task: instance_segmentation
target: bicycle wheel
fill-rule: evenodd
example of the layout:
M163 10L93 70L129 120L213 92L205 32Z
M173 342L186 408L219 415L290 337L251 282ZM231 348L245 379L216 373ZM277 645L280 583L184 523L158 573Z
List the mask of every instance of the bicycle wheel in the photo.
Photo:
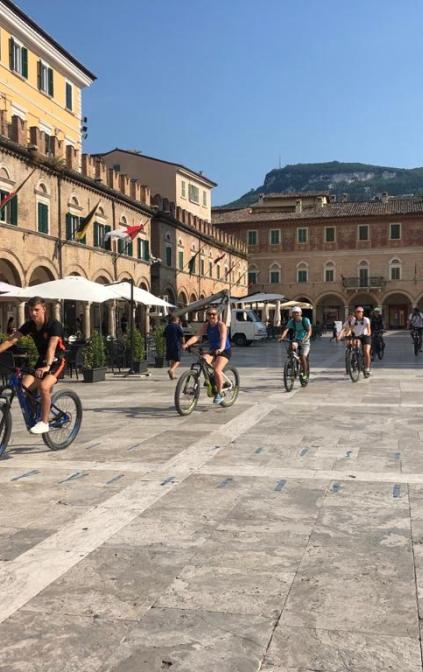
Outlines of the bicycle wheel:
M51 406L49 420L50 432L42 434L43 442L52 450L61 450L67 448L75 439L80 429L83 413L80 399L74 391L69 389L65 389L56 391L52 396Z
M10 438L12 427L12 418L9 405L5 404L0 406L0 458L3 456L7 448Z
M239 392L240 380L238 370L233 366L227 366L223 373L224 381L222 393L224 397L224 401L219 404L223 407L228 407L232 406L235 402L238 396Z
M293 359L289 358L285 362L283 375L284 379L284 385L287 392L290 392L293 388L295 377L295 365Z
M353 382L357 382L359 379L361 367L360 354L353 348L350 352L348 360L348 374Z
M197 405L200 394L199 375L196 371L188 370L182 374L178 381L175 391L175 404L178 414L185 416L191 414Z

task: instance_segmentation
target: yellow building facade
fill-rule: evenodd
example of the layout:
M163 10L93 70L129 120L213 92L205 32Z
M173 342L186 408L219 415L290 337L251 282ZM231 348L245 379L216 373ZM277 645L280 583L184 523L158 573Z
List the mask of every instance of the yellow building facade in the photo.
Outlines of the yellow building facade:
M14 139L31 141L36 133L30 129L38 129L46 154L59 157L66 155L67 147L72 147L80 156L84 120L82 110L82 90L95 81L95 76L34 22L13 3L8 0L0 0L0 119L2 135L8 135L5 131L12 123L12 117L17 117L20 121L19 138Z

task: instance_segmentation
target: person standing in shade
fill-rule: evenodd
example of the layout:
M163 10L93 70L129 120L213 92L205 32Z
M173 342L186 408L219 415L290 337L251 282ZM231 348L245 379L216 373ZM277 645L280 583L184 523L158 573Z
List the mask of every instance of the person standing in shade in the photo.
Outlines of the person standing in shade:
M175 373L180 363L181 357L182 347L184 340L184 334L180 322L180 318L175 315L171 315L169 322L165 329L164 334L166 341L166 358L169 364L168 375L171 380L174 380L176 377Z

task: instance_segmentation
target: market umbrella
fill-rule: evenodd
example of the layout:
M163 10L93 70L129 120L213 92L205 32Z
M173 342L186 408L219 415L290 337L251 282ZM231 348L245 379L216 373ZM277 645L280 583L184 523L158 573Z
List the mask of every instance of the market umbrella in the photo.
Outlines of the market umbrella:
M89 302L100 303L112 299L116 299L116 295L110 288L80 276L68 276L64 278L46 282L24 288L19 288L1 295L1 299L24 299L39 296L48 300L65 300Z
M7 282L0 281L0 293L4 293L8 292L19 291L21 288L17 286L6 283Z
M171 308L175 306L143 289L133 286L133 301L149 306L155 306L167 308ZM109 290L115 294L112 298L117 299L121 298L130 301L131 299L131 283L124 281L123 282L104 286Z
M295 306L301 307L299 308L303 309L311 309L313 308L312 304L306 302L296 301L288 301L281 304L280 307L281 310L292 308Z

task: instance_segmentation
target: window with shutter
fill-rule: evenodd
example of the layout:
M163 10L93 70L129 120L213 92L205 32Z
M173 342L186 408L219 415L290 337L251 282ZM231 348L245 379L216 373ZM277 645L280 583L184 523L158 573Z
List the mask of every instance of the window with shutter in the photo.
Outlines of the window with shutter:
M100 247L100 233L99 229L100 225L96 222L94 224L94 247Z
M103 241L104 250L105 249L111 251L111 240L110 236L107 240ZM111 232L111 226L107 225L104 226L105 235L110 232Z
M24 78L28 79L28 51L27 49L22 47L21 50L21 64L22 62L21 69L21 74Z
M143 258L145 261L149 261L150 257L149 248L149 242L148 240L144 240Z
M72 98L73 96L72 85L68 82L66 82L66 108L71 111L72 111L73 107L73 102Z
M143 242L141 238L138 238L137 241L137 255L138 259L142 259L143 255L142 254L142 244Z
M14 42L13 38L9 38L9 66L12 71L15 69L14 54Z
M167 246L166 249L166 265L170 267L171 267L172 263L172 248L169 246Z
M72 240L73 236L72 221L72 216L70 213L66 213L66 240Z
M54 95L54 73L52 69L53 68L48 68L48 93L52 98Z
M184 264L184 255L183 251L179 251L178 254L178 268L181 272L183 270Z
M43 203L38 202L38 232L48 234L48 205Z

